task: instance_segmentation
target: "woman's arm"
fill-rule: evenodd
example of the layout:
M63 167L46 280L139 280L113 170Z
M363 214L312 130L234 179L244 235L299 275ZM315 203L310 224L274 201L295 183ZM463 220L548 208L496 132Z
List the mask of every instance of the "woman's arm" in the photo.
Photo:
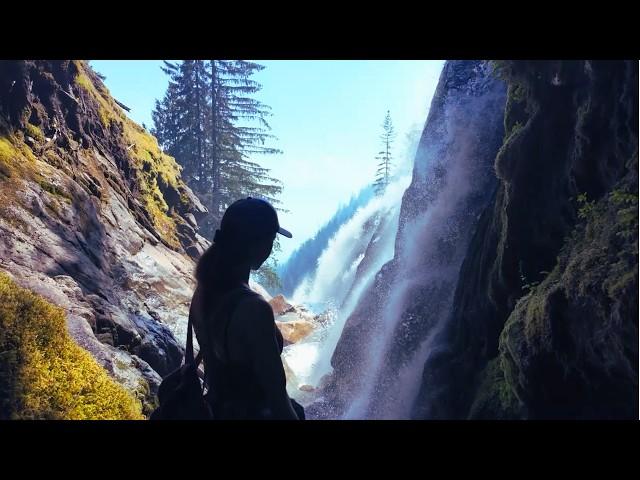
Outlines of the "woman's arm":
M279 346L276 337L273 312L269 304L259 299L249 299L239 305L234 315L233 325L237 325L241 330L241 334L248 348L247 356L266 395L268 403L276 419L288 419L297 420L298 417L292 405L286 390L286 378L280 355Z

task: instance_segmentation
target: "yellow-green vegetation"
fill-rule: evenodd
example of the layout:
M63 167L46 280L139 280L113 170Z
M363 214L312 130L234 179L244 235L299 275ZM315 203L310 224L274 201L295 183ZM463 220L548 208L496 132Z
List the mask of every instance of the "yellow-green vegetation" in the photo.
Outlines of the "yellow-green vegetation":
M475 416L482 417L486 411L507 413L512 409L511 393L515 398L524 398L528 375L533 361L540 362L534 368L547 368L560 374L591 368L600 361L600 357L589 357L588 352L601 352L604 343L609 361L623 372L633 343L633 323L637 316L637 309L633 312L633 304L637 306L638 272L638 216L637 157L631 163L631 172L612 191L598 200L589 201L586 194L580 194L577 199L579 221L560 252L556 266L543 280L520 299L508 319L500 336L500 356L485 370L481 386L476 393ZM603 340L602 332L606 332L612 338ZM547 365L544 359L555 363Z
M108 129L112 121L116 119L123 120L124 116L117 107L109 95L108 90L104 87L98 90L86 72L85 64L81 61L73 61L79 73L75 76L75 83L81 87L95 99L98 103L98 114L103 125Z
M582 219L586 219L590 216L594 209L595 205L594 201L589 202L587 198L587 193L582 193L577 196L577 200L579 207L578 213L578 217Z
M31 137L40 142L44 142L44 135L40 128L30 123L26 123L26 131L27 135L31 136Z
M549 299L556 291L561 290L565 296L591 298L598 292L607 296L610 301L616 301L637 278L638 270L638 195L631 184L623 183L598 201L589 201L585 193L579 194L577 198L579 223L567 239L558 259L558 263L549 275L538 285L534 285L526 296L521 299L516 310L521 310L522 314L527 320L524 331L528 339L539 335L545 320L551 315Z
M5 135L0 137L0 180L7 179L13 177L17 179L22 178L28 178L35 171L34 168L36 158L30 148L14 135Z
M124 126L124 132L127 145L131 147L129 151L132 155L141 185L141 191L147 212L151 215L154 225L168 244L175 248L180 246L176 233L176 222L169 214L169 208L165 200L160 187L164 189L171 188L178 192L180 168L175 160L161 151L156 139L135 123L125 119Z
M76 344L67 333L64 312L28 290L19 287L5 274L0 272L0 418L9 419L143 419L140 402L127 391L110 378L106 371L98 365L91 355Z
M68 204L72 203L73 199L68 192L47 180L49 174L48 167L37 161L31 150L20 138L20 131L11 135L0 137L0 181L6 180L7 182L0 193L0 203L1 216L13 226L25 231L26 224L17 217L13 211L4 206L15 205L16 199L15 194L19 189L22 181L30 180L40 185L42 189ZM60 212L55 203L48 203L47 207L59 216Z
M10 143L4 138L0 138L0 179L4 178L8 178L12 176L12 171L9 165L9 162L12 161L12 147Z
M530 112L527 111L528 107L527 96L527 88L522 84L514 82L508 84L507 96L504 115L504 125L505 137L508 137L516 123L518 123L522 126L530 115Z
M59 187L44 180L39 180L38 183L44 190L52 194L62 198L65 202L69 203L73 202L71 196L65 191Z
M179 186L180 168L175 159L163 153L154 137L125 116L110 96L108 90L98 81L95 85L87 72L85 64L80 61L75 61L78 72L75 81L80 86L99 102L99 115L102 123L107 127L116 120L121 123L123 134L122 141L126 144L127 150L133 161L133 166L137 174L143 203L152 220L155 227L167 244L175 248L179 248L180 244L176 234L176 223L170 212L162 192L169 187L179 193Z

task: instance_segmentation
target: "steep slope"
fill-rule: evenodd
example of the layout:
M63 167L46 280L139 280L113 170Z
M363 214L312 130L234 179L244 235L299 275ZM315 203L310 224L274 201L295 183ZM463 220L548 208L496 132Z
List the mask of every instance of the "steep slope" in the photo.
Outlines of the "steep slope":
M638 61L519 61L497 63L510 88L504 119L506 136L494 163L500 186L482 216L468 250L457 287L451 319L439 342L449 347L431 356L425 364L421 391L413 413L419 418L638 418L638 221Z
M403 194L393 258L378 270L347 320L331 360L333 371L330 381L323 390L323 399L310 408L317 417L376 418L403 418L408 416L421 368L413 363L423 359L425 343L450 309L457 275L478 216L493 192L495 181L492 164L502 137L502 114L505 96L505 85L490 75L487 63L478 61L452 61L445 63L416 155L411 183ZM412 381L416 370L418 379Z
M147 402L151 402L161 376L176 367L181 359L184 322L192 287L193 260L206 246L206 241L197 234L197 219L207 212L180 179L180 170L174 159L163 154L152 136L129 119L93 71L82 61L3 61L0 65L0 269L9 273L19 284L40 294L66 311L69 331L77 343L89 351L117 380L132 391L147 383Z

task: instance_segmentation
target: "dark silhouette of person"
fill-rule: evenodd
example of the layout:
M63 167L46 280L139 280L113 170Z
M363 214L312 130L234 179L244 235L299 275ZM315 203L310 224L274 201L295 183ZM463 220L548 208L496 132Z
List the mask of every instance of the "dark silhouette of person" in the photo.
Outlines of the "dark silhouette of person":
M287 395L286 378L281 358L283 338L275 323L272 308L264 298L249 287L250 271L258 269L270 256L277 233L292 238L291 233L280 227L276 210L267 201L249 197L237 201L228 207L214 236L214 242L199 260L196 270L197 286L192 299L190 314L197 340L203 355L205 384L207 388L206 398L210 405L215 419L304 419L304 409Z

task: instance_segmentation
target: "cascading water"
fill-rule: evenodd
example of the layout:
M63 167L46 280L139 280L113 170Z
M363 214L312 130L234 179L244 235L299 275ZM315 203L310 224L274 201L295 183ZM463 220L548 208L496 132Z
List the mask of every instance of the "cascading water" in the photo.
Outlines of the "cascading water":
M384 262L393 257L393 243L398 221L400 202L403 193L410 181L409 176L404 176L390 183L383 195L372 199L364 206L358 209L352 218L339 229L320 256L317 262L317 267L311 278L305 278L292 297L293 302L309 304L330 303L339 307L347 295L356 276L357 269L364 257L368 245L377 238L388 241L390 248L380 249L382 255L388 254Z
M333 413L347 419L370 418L408 418L419 387L425 358L433 351L442 348L436 341L436 335L448 318L460 268L480 213L485 206L495 185L493 160L502 139L502 120L505 92L503 83L489 75L487 65L482 62L447 62L441 77L416 157L412 183L404 195L394 259L386 264L376 276L374 283L362 297L346 323L332 359L334 370L332 382L327 389Z
M290 394L303 403L309 399L295 387L302 385L318 386L323 377L331 372L330 360L341 333L344 323L351 313L361 295L370 285L376 272L393 257L395 234L397 230L402 195L410 181L410 176L405 174L390 183L383 195L373 198L364 206L357 210L353 217L338 230L318 260L318 265L313 275L303 280L292 296L292 301L297 304L304 304L323 311L330 321L303 340L284 349L283 355L288 365L294 372L296 381L290 387Z
M293 301L310 305L334 305L333 320L304 341L286 348L284 355L292 366L305 365L304 382L320 387L320 395L308 400L315 401L309 412L313 418L408 418L419 389L425 359L440 348L437 333L443 326L449 314L461 265L480 213L485 206L496 183L493 160L502 139L502 120L505 95L504 83L490 76L486 62L452 61L445 65L417 151L410 186L407 176L390 185L383 197L374 198L337 232L320 257L316 271L296 289Z

